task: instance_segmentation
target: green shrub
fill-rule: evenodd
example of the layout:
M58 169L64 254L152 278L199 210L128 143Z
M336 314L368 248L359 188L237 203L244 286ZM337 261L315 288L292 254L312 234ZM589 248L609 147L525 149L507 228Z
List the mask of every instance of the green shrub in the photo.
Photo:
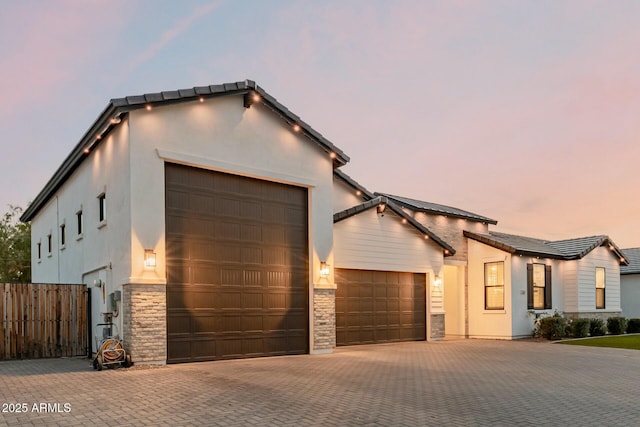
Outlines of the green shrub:
M626 333L640 333L640 319L636 318L633 318L628 320Z
M547 339L560 339L566 336L567 320L558 313L556 313L552 316L546 317L538 319L537 324L537 334Z
M606 330L604 322L602 319L594 318L590 320L590 325L589 329L590 333L590 336L601 336L606 334Z
M626 331L627 323L626 318L622 317L609 317L607 320L607 328L610 334L614 335L618 335L622 334Z
M591 321L587 318L578 318L572 320L570 324L570 336L577 338L583 338L588 336L590 331L590 325Z

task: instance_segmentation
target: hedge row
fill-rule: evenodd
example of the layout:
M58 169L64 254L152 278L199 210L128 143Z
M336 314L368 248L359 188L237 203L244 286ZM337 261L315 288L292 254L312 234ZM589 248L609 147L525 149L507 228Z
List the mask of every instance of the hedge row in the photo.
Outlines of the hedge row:
M607 319L606 324L602 319L594 318L590 319L588 318L566 319L557 312L552 316L537 319L534 334L535 336L553 340L559 339L567 337L580 338L591 336L602 336L608 333L612 335L619 335L625 333L640 333L640 319L627 319L623 317L611 317Z

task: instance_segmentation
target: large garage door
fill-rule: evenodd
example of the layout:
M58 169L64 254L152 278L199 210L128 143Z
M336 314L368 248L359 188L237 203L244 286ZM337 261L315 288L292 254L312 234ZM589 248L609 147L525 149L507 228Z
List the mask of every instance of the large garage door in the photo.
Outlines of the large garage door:
M342 269L336 269L336 333L337 345L347 345L422 340L426 340L426 274Z
M172 164L165 166L166 184L167 307L168 362L179 362L308 353L308 255L307 232L307 190L303 188Z

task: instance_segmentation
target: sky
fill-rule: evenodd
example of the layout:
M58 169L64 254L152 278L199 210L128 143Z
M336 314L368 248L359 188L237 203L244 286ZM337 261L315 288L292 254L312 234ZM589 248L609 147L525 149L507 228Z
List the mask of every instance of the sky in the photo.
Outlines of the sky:
M252 79L346 153L352 160L341 169L368 189L453 206L498 220L495 230L552 240L606 234L620 247L640 247L640 1L481 1L377 0L272 1L49 0L0 0L0 145L0 213L11 205L26 206L38 193L112 98Z

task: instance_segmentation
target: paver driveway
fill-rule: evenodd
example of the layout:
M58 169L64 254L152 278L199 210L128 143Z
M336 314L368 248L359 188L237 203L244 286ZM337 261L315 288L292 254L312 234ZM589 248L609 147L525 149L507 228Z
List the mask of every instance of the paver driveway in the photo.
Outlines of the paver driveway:
M0 362L0 400L5 410L13 403L27 403L27 413L1 413L0 425L91 425L126 426L155 425L221 425L225 426L268 425L411 425L457 426L488 425L636 426L640 421L640 351L552 345L548 343L463 340L431 343L420 342L339 348L333 355L280 357L174 365L164 367L105 370L101 372L91 370L86 359L35 360ZM61 413L35 412L33 403L60 403L46 409L59 409Z

